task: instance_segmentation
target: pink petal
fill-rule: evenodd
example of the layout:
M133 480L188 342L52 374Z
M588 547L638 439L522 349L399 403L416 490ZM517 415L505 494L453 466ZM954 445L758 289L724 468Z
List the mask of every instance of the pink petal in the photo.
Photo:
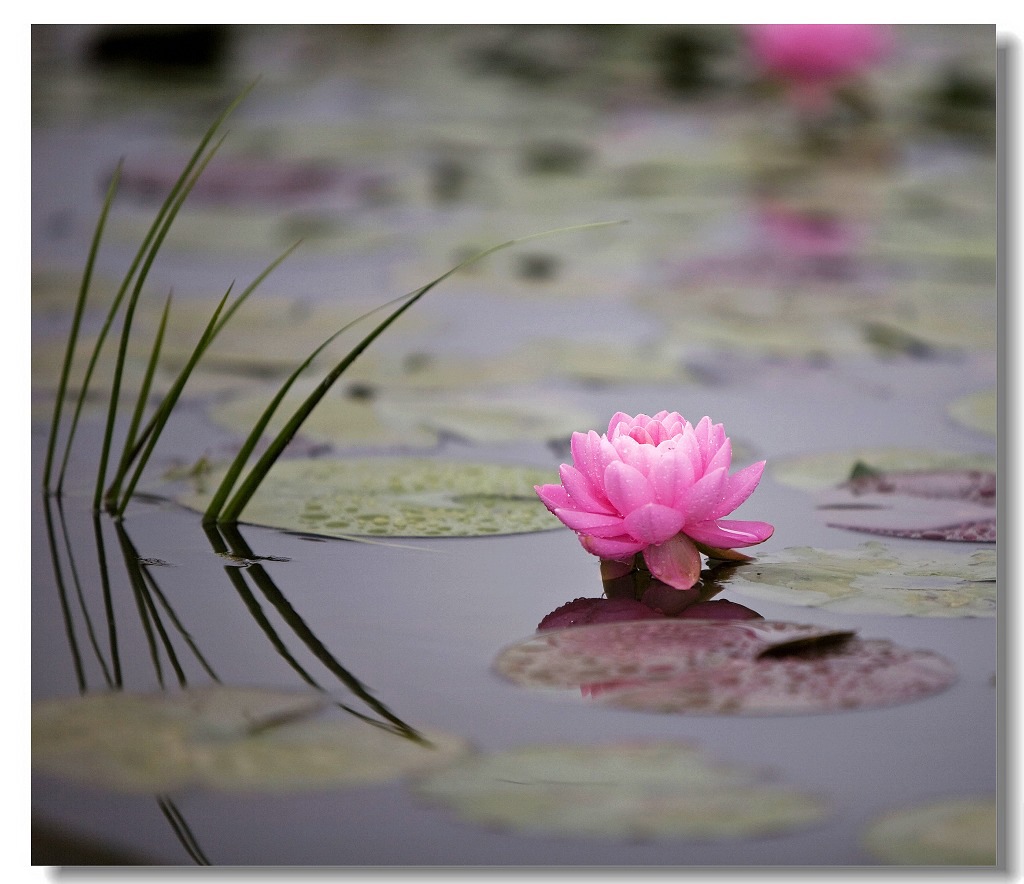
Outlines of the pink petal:
M765 460L751 465L728 477L725 496L717 507L710 513L710 518L715 519L723 517L733 511L751 495L759 483L765 466Z
M571 440L571 450L573 457L574 467L585 477L594 489L600 489L603 485L603 477L606 466L618 457L613 448L600 436L594 430L587 433L574 433Z
M565 489L562 485L550 484L534 486L536 492L546 507L553 512L557 509L571 506L571 501Z
M721 468L727 471L731 465L731 460L732 454L731 441L726 437L705 468L705 472L709 473Z
M660 544L679 533L683 526L684 520L682 514L675 509L656 503L649 503L635 510L623 520L622 525L628 535L649 544Z
M573 530L586 533L607 534L612 537L623 533L623 519L616 514L611 515L581 511L570 508L559 508L553 512L563 523Z
M603 559L624 559L644 550L646 544L634 540L624 535L612 538L601 538L586 534L580 534L579 539L581 544L586 551Z
M721 468L711 473L706 474L694 483L688 496L688 525L692 522L704 522L710 520L726 495L727 472L725 468Z
M647 547L644 551L644 559L653 576L672 587L683 590L691 588L699 580L702 562L700 554L693 542L685 535L679 534L663 543Z
M688 494L694 482L694 475L691 462L684 452L676 448L659 449L659 455L648 474L648 478L654 488L658 502L672 507L685 516L688 509Z
M564 488L573 502L573 506L577 509L609 514L615 511L601 491L596 493L588 479L578 470L572 466L564 464L560 468L560 477Z
M605 469L604 480L605 492L609 500L619 513L625 515L645 504L655 502L656 497L653 489L646 476L634 467L622 462L613 462Z
M692 540L705 545L727 549L754 545L768 539L774 531L774 526L768 523L755 521L723 520L713 520L687 525L685 529L686 533Z

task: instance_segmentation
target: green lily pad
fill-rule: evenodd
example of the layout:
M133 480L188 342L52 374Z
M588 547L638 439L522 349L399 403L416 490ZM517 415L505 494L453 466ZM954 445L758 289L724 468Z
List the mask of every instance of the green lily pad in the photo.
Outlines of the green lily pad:
M982 470L993 472L996 468L995 457L983 454L944 452L899 448L866 449L773 459L768 468L776 480L786 485L808 491L816 491L835 486L848 480L858 465L881 472L924 470Z
M823 798L770 780L763 771L714 761L688 742L654 742L585 746L527 746L492 754L466 757L415 782L415 794L428 801L449 808L467 822L530 834L552 834L636 840L673 839L728 840L782 833L816 824L829 813Z
M865 831L864 846L875 856L887 863L924 866L933 865L994 866L997 861L997 806L994 798L971 796L942 799L888 813L872 822Z
M994 389L976 393L956 399L948 406L948 412L952 418L962 425L978 430L992 436L997 436L997 393Z
M427 742L417 742L353 720L319 720L311 717L324 708L329 698L319 693L213 686L163 693L141 694L110 692L36 702L32 709L32 763L35 770L63 779L124 792L165 792L193 785L222 790L298 790L338 787L388 781L444 763L468 749L461 739L441 733L421 733Z
M996 615L996 551L988 548L968 556L935 552L923 559L890 549L880 542L868 542L853 550L822 550L810 547L788 548L778 555L760 555L755 563L734 570L726 579L729 586L755 598L787 604L822 607L849 613L886 614L932 617L991 617Z
M406 458L371 458L281 460L273 467L241 516L245 522L297 532L339 537L366 536L416 537L477 536L532 532L562 527L538 499L533 486L556 481L552 471L529 467ZM181 494L179 503L204 510L224 470L204 478L204 491Z
M337 447L385 446L408 449L434 446L442 434L475 443L560 440L599 421L594 414L565 399L498 391L454 393L444 387L450 372L440 367L426 372L411 372L400 377L382 370L376 378L364 373L365 383L332 388L302 425L302 436ZM269 389L211 404L208 414L215 423L240 433L247 433L265 410L275 391ZM312 380L295 384L268 427L268 435L274 434L317 384ZM468 376L484 379L485 369L466 368ZM423 376L428 373L439 382L439 390Z

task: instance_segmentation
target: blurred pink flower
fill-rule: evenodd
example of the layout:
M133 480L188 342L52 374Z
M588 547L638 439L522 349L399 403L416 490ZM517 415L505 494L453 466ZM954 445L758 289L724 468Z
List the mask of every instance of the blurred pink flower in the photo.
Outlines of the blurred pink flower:
M828 89L865 71L885 56L891 46L891 37L887 26L876 24L754 24L743 27L752 53L763 72L786 82L793 88L797 100L809 105L820 104L827 95Z
M729 476L732 448L722 426L705 417L694 427L678 413L663 411L653 416L615 413L604 436L593 431L573 434L571 445L573 463L560 466L561 484L536 486L537 493L549 510L577 534L584 549L604 560L628 562L640 553L652 576L677 589L689 589L700 579L701 552L720 558L744 558L729 551L763 542L771 536L774 526L763 522L724 519L749 497L759 483L766 462L755 463Z

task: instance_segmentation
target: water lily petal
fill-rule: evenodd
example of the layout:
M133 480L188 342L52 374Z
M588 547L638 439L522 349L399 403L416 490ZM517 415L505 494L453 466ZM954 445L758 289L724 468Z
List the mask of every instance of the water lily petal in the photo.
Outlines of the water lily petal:
M774 526L768 523L756 521L726 520L722 519L690 524L685 527L686 534L696 542L710 546L728 549L754 545L768 539L774 531Z
M726 485L726 492L720 504L710 513L710 518L721 518L736 509L753 493L760 481L765 467L765 461L760 461L740 470L728 478Z
M612 538L601 538L586 534L580 534L579 540L586 551L603 559L610 559L623 560L645 549L645 544L623 535Z
M614 509L608 501L603 492L596 490L584 474L570 465L564 464L560 467L559 474L564 488L576 509L604 513L613 513Z
M534 486L534 489L545 506L553 513L556 509L572 507L572 502L563 485L549 484Z
M554 513L567 527L579 532L594 533L598 535L616 536L623 533L623 518L616 514L610 515L577 510L570 508L558 508Z
M686 535L678 534L666 542L647 547L644 551L644 559L653 576L667 584L681 590L689 589L699 580L702 562L700 554L693 542Z
M713 519L727 493L727 483L728 477L726 468L721 468L706 474L696 481L690 490L688 497L689 508L687 526L692 522L704 522Z
M649 472L648 477L655 491L658 502L677 509L684 518L689 510L688 496L695 479L692 461L685 451L675 448L661 448L659 452L659 456Z
M630 536L650 544L660 544L679 533L683 526L684 520L682 514L673 508L655 503L649 503L635 510L623 520L623 527Z
M644 474L634 467L622 462L613 462L606 468L604 476L604 487L609 500L619 513L625 515L646 504L655 502L656 496L653 488Z

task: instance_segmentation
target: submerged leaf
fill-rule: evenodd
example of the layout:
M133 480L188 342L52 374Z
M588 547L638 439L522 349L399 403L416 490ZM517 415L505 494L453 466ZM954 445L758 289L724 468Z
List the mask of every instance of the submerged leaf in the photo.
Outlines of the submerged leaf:
M817 491L836 486L854 477L854 471L858 466L863 476L864 471L880 473L899 471L944 470L976 470L994 472L996 468L995 458L989 455L930 451L914 449L887 448L883 449L859 449L847 452L832 452L823 454L773 459L770 467L773 477L785 485L809 491Z
M577 687L583 695L607 705L647 712L699 714L782 714L823 712L887 706L917 700L948 688L957 678L949 661L929 651L905 649L885 640L863 640L826 628L777 621L667 620L582 626L547 632L505 649L495 661L496 671L516 684L534 688Z
M936 865L993 866L997 863L997 836L998 828L997 805L994 798L970 796L970 797L942 799L888 813L873 821L865 831L864 844L868 851L885 863L926 866Z
M761 770L725 764L708 757L693 745L679 741L590 746L527 746L488 755L471 756L415 782L415 793L429 802L451 808L462 820L487 826L506 828L528 834L553 834L637 840L664 839L726 840L761 836L805 827L821 820L829 809L822 798L770 780Z
M968 557L935 552L926 559L913 558L873 540L853 550L824 550L808 547L788 548L780 554L762 556L752 565L737 569L725 578L730 588L759 599L789 604L826 607L847 613L889 614L934 617L988 617L996 614L996 550L981 550Z
M342 460L324 459L278 461L242 514L242 521L298 532L338 537L365 536L419 537L494 535L549 530L561 527L538 499L532 487L552 480L551 471L535 468L408 458L357 458ZM179 502L201 510L209 500L207 493L197 492L181 495ZM208 478L207 487L217 487L220 472Z
M996 541L996 474L991 472L976 470L919 470L860 473L836 489L819 496L817 507L831 526L870 533L914 539L947 540L979 543Z
M461 739L440 733L421 732L424 742L389 733L364 722L313 719L330 698L320 693L214 686L165 693L139 694L112 692L36 702L32 709L32 764L39 772L86 784L125 792L165 792L191 785L230 790L285 790L316 789L390 781L452 759L468 748Z

